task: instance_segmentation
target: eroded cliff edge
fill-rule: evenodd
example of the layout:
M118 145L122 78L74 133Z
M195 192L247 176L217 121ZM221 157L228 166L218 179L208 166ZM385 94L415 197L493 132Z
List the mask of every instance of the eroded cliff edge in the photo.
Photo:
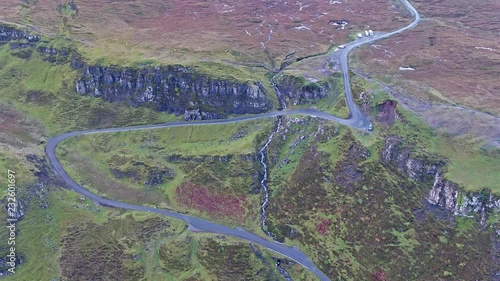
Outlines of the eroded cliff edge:
M75 80L75 89L78 94L102 98L109 102L126 102L133 106L148 105L156 110L180 115L184 114L187 120L200 119L212 119L223 118L230 114L258 114L268 111L273 108L273 101L269 99L264 86L261 82L226 80L214 78L197 73L190 67L174 65L139 68L93 65L88 65L77 55L72 58L71 66L79 71L80 77Z
M430 156L427 157L423 156L418 157L411 155L410 150L397 136L387 138L380 156L382 162L401 173L405 174L414 180L430 186L430 190L425 200L432 205L437 206L457 216L475 217L480 223L482 227L487 226L487 220L489 216L500 212L500 199L493 195L491 191L487 189L477 192L468 192L463 189L457 184L448 180L443 176L446 172L446 162L442 159L434 159Z
M73 88L75 92L81 95L101 98L109 102L119 102L126 103L134 107L141 106L146 106L155 110L174 114L178 116L183 116L185 120L220 119L230 115L251 114L258 114L279 108L278 103L299 104L308 103L328 97L336 88L331 81L321 81L317 83L309 83L302 78L288 75L281 77L274 89L262 72L254 78L253 74L234 75L229 67L222 78L217 73L217 69L222 66L216 63L212 66L204 67L204 71L200 71L197 67L181 65L163 65L155 66L140 64L136 66L127 66L109 65L91 62L80 54L74 49L58 46L54 47L50 39L43 36L33 35L31 31L5 25L0 25L0 44L10 44L11 54L22 59L30 60L34 52L40 54L45 62L56 64L69 64L76 72ZM284 101L277 101L276 89L284 93ZM211 74L213 69L216 74Z

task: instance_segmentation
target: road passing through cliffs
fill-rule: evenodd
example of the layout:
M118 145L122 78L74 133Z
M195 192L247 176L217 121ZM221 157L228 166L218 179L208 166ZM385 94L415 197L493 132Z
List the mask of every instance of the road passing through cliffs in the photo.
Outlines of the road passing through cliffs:
M101 197L89 191L74 181L65 171L56 155L56 148L62 141L76 136L93 134L132 131L165 128L195 126L225 124L296 114L309 116L328 120L363 131L372 130L372 125L369 117L358 108L353 99L350 86L348 67L348 55L356 47L398 34L414 27L420 22L420 16L417 10L406 0L400 0L415 19L412 23L398 30L386 34L363 38L350 43L340 53L340 62L343 75L346 100L351 114L349 118L343 119L315 109L297 109L271 112L255 115L243 116L227 119L182 122L178 121L162 124L146 125L129 127L101 129L70 132L59 135L48 140L45 151L53 171L76 192L104 206L132 210L150 212L182 220L188 224L191 229L228 235L255 243L295 261L303 266L323 281L330 280L309 258L296 247L291 247L264 239L264 238L240 228L231 228L210 221L171 211L120 202Z

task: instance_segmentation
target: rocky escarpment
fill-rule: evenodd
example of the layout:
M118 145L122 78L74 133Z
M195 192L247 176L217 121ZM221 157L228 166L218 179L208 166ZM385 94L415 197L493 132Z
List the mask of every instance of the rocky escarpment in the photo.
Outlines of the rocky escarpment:
M398 137L389 137L386 141L383 149L381 153L381 161L408 175L412 179L421 182L431 182L434 178L435 174L442 170L445 164L445 162L441 159L433 159L421 157L421 158L412 157L410 154L410 148L405 146Z
M24 40L27 42L38 42L41 38L41 37L37 35L33 35L25 31L8 26L4 25L0 25L0 42L4 42L18 40Z
M461 189L457 184L445 179L443 175L445 172L445 164L443 160L419 158L410 155L410 149L404 146L400 139L396 137L392 137L386 140L384 147L381 153L381 160L385 163L401 172L406 174L412 179L432 187L425 199L429 203L449 211L456 215L472 217L477 217L483 227L485 225L489 214L500 212L500 198L495 197L489 190L485 189L480 192L467 192Z
M496 198L490 191L486 189L479 192L466 192L460 189L458 185L443 178L441 174L436 173L434 182L426 200L433 205L439 206L451 212L456 215L472 217L477 217L479 220L481 225L485 227L488 215L496 212L500 212L500 198Z
M28 60L36 50L48 63L63 64L68 63L81 74L74 82L74 88L78 94L101 98L109 102L125 102L133 106L148 106L156 110L184 116L184 120L220 119L232 114L257 114L269 111L273 108L273 102L268 97L276 93L267 93L265 86L259 81L242 81L234 79L223 79L211 76L197 71L191 67L178 65L168 65L153 67L126 67L99 65L90 65L74 50L66 48L55 48L50 45L50 41L41 41L41 36L31 34L27 31L18 29L8 26L0 26L0 44L10 42L12 55ZM274 85L280 94L283 93L282 103L301 104L310 102L327 97L334 87L329 81L309 82L302 78L283 74Z
M35 51L39 53L45 61L52 63L60 64L69 62L69 57L71 50L67 48L63 48L59 49L47 46L48 41L43 41L41 36L32 34L27 31L0 24L0 45L9 43L11 52L11 55L27 60L31 58L33 51Z
M197 73L191 68L178 65L138 68L92 65L88 65L81 60L75 57L72 61L73 68L80 70L81 77L75 81L75 89L79 94L100 97L109 102L126 102L133 106L148 105L159 111L169 112L178 115L184 114L186 120L222 118L229 114L256 114L266 112L272 108L272 102L268 100L264 86L259 82L243 82L213 78Z
M390 126L394 124L394 122L397 117L396 107L397 105L397 101L391 100L386 100L384 103L377 105L378 113L376 119L379 122Z
M276 80L276 86L279 90L290 103L296 105L318 100L329 96L330 90L331 92L333 88L330 83L324 81L318 82L307 82L304 78L288 75L283 75Z

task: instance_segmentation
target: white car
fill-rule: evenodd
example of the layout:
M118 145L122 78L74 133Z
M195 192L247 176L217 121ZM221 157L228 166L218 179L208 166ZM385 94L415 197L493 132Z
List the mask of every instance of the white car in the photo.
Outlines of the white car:
M345 48L345 45L339 45L338 48L343 49Z

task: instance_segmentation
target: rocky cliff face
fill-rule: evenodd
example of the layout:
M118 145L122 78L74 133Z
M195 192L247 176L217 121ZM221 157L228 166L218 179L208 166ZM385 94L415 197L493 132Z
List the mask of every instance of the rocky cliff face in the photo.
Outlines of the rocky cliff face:
M389 126L393 125L397 115L396 111L397 101L391 100L387 100L383 103L378 105L377 108L379 112L376 118L378 122L389 125Z
M439 160L422 159L418 159L410 155L410 149L404 146L398 137L391 137L385 141L384 148L381 153L381 160L385 163L408 175L411 179L422 182L429 182L433 179L435 174L444 166L444 162Z
M404 147L401 142L397 137L392 137L386 140L384 148L381 154L381 160L387 164L408 175L409 177L432 187L425 199L431 204L438 206L451 212L455 215L473 217L477 217L481 225L485 226L488 215L492 213L500 212L500 198L496 198L487 189L480 192L464 192L457 184L443 178L445 166L443 161L432 161L428 159L418 159L410 155L409 149Z
M334 88L327 82L308 82L303 79L304 78L287 75L282 75L276 82L276 86L279 90L290 103L295 105L305 103L309 101L313 101L321 99L329 96L329 92Z
M450 181L444 180L440 175L438 171L435 176L435 181L434 179L433 187L426 198L428 202L434 205L440 206L450 211L454 211L457 205L458 186Z
M40 43L41 37L9 26L0 25L0 44L9 42L12 50L17 50L11 54L29 60L34 49L44 56L45 61L52 63L68 63L71 53L75 54L71 59L71 66L80 71L80 77L75 80L75 89L78 94L102 98L110 102L126 102L133 106L148 105L157 110L183 115L186 120L215 119L225 118L228 114L256 114L268 111L274 106L268 98L265 87L259 82L243 82L213 78L195 72L191 68L177 65L140 68L124 68L113 66L87 65L74 51L67 49L60 49L44 46Z
M485 190L478 192L466 192L459 189L458 185L445 179L438 173L436 173L433 185L426 199L430 203L439 206L459 216L477 217L484 228L488 215L495 212L500 212L500 199L493 196L489 191Z
M272 103L268 99L263 84L256 82L241 82L212 78L194 72L191 68L177 65L173 66L163 66L137 69L133 68L123 68L112 66L86 65L81 59L73 58L72 63L73 68L80 70L81 77L75 81L75 89L79 94L100 97L110 102L126 102L134 106L150 104L157 110L178 114L183 114L187 120L222 118L228 114L255 114L267 111L272 108Z
M16 40L20 40L24 39L28 42L38 42L41 38L40 36L29 34L28 32L11 27L10 26L0 25L0 42L4 42Z

